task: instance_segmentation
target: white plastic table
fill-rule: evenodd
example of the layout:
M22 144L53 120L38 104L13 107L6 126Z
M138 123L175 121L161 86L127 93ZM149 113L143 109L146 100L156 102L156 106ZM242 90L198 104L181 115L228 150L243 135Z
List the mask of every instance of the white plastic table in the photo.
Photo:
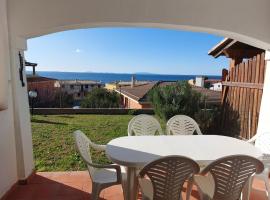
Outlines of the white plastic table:
M211 162L219 158L226 156L238 154L248 155L259 159L262 155L261 151L252 145L244 141L229 137L213 135L176 135L174 136L131 136L116 138L108 143L106 149L106 154L109 159L115 163L127 167L127 185L126 187L128 200L135 200L137 197L137 190L138 185L136 175L136 170L141 168L148 163L163 156L176 155L185 156L194 160L203 168Z

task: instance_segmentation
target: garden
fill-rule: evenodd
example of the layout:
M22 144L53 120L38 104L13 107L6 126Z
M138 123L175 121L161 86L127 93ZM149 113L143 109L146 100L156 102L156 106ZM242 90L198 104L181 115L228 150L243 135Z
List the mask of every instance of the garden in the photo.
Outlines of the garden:
M92 141L98 144L106 144L112 139L123 136L127 136L127 129L129 121L134 117L131 112L130 115L96 115L92 114L86 115L40 115L32 116L31 122L32 122L33 145L35 162L35 167L37 171L73 171L87 169L75 148L75 145L72 133L76 130L80 130L86 134ZM219 108L213 107L205 107L202 96L192 90L190 86L184 82L180 82L175 85L158 88L154 88L149 95L149 100L152 103L156 116L165 132L166 121L171 117L177 114L185 114L195 119L198 123L201 129L204 134L225 134L218 130L220 113ZM98 152L92 151L93 161L99 163L109 163L104 152ZM110 96L102 91L97 94L104 99ZM95 105L99 103L98 101L91 101L93 104L86 104L90 101L85 101L86 107L94 105L93 102L97 102ZM103 102L109 104L107 99L100 102ZM87 99L93 99L90 94ZM111 98L115 102L115 98Z
M128 123L133 116L131 115L37 115L32 117L32 127L34 156L35 162L35 167L37 171L72 171L83 170L87 169L78 153L76 152L74 140L72 134L76 130L81 130L94 142L98 144L106 144L111 140L115 138L127 135L127 129ZM93 160L99 163L104 163L108 162L104 153L105 152L92 152Z

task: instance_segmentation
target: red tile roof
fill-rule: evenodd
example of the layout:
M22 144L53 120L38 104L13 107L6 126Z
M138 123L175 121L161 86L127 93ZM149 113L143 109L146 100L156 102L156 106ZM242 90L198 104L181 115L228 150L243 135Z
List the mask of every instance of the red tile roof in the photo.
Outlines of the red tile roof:
M123 94L128 97L137 101L139 101L143 99L148 93L157 83L158 82L154 81L148 83L136 85L132 87L130 86L125 86L117 89L116 91L122 94Z
M192 86L192 88L193 90L198 92L202 94L201 95L205 96L206 100L206 103L215 104L220 104L221 102L221 93L222 95L221 91L216 91L208 89L202 87Z
M126 96L139 102L147 102L147 98L146 97L149 92L153 87L157 85L162 87L165 86L176 84L176 82L174 81L155 81L147 83L144 84L136 85L133 87L129 86L125 86L117 89L116 91ZM219 104L221 101L221 92L217 91L215 91L200 87L195 87L194 85L193 89L201 94L206 97L206 103L217 104Z

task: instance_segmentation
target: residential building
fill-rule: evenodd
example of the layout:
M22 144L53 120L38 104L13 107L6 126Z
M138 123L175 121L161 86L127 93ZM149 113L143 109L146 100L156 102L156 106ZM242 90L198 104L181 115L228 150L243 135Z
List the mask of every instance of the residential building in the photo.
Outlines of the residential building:
M216 82L218 83L213 83L212 86L211 84L209 89L211 90L218 91L222 91L222 83L220 82Z
M38 96L39 101L44 102L49 102L53 100L54 99L57 88L55 88L55 84L57 80L57 79L50 78L39 76L28 75L27 78L27 88L28 92L31 91L36 91Z
M148 92L158 83L155 81L154 82L142 83L138 83L133 85L123 86L116 89L114 90L117 92L121 95L121 98L122 104L124 108L139 109L150 108L152 107L150 102L147 100L147 96Z
M221 79L208 79L208 77L204 76L196 76L195 80L193 79L192 79L188 81L190 85L193 85L198 87L211 88L213 90L221 91L221 87L220 85L221 83Z
M121 87L130 86L131 84L131 82L129 81L117 81L115 82L107 83L106 82L105 87L107 90L111 90L112 91L117 89Z
M195 86L200 87L204 87L205 83L205 77L203 76L197 76L195 79Z
M132 80L130 81L119 81L108 83L105 84L105 88L108 90L114 90L118 89L122 87L127 87L133 85L131 84L136 85L140 85L149 83L151 81L139 81L134 78L136 77L133 77L133 82Z
M54 87L59 89L61 92L65 92L73 95L74 100L81 100L85 97L87 93L91 91L95 88L99 88L104 87L104 84L99 81L85 80L59 80L55 82Z
M115 90L117 92L121 95L122 104L124 108L137 109L152 108L151 102L149 102L148 97L148 95L151 89L157 86L163 87L169 85L175 84L177 82L173 81L154 81L150 82L141 84L136 84L132 86L131 85L122 87ZM211 104L220 104L221 98L221 92L211 90L201 87L196 86L192 86L192 89L200 93L206 97L206 103Z

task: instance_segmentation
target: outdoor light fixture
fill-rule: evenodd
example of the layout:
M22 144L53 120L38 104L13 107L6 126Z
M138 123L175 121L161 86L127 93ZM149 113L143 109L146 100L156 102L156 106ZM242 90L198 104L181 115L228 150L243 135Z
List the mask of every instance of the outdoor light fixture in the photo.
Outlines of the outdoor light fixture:
M34 100L37 96L37 92L35 91L29 91L28 94L31 101L31 115L35 114L34 113Z

